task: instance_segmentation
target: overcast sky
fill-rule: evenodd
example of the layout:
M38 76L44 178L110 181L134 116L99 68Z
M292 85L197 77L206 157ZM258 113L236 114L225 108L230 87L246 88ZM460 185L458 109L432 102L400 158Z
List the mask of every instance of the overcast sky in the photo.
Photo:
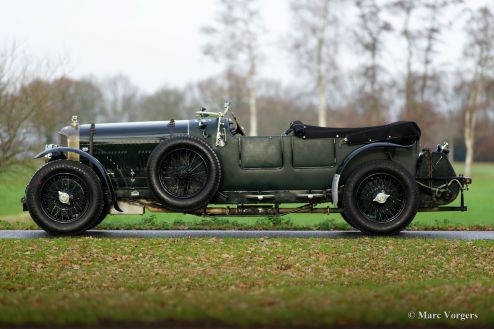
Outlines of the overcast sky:
M130 0L5 0L0 2L0 42L4 44L16 39L25 51L55 60L61 57L67 58L67 71L70 76L77 77L92 75L100 77L122 73L130 77L132 81L145 91L150 92L163 85L178 86L219 73L221 67L202 55L201 50L204 40L199 28L213 22L217 8L217 0L148 0L144 1ZM286 53L276 49L281 37L289 35L290 17L288 0L260 0L267 33L263 43L266 55L260 69L261 75L289 82L295 77L294 70ZM439 55L444 64L456 60L460 54L462 37L453 29L444 35L444 44ZM494 0L466 0L469 6L476 7ZM391 61L400 61L399 52L388 55Z

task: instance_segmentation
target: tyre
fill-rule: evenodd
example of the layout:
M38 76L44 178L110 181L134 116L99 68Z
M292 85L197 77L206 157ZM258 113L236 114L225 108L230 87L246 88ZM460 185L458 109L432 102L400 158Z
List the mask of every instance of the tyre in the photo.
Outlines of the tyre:
M105 202L105 204L101 213L99 217L91 224L89 225L90 226L86 229L89 230L99 225L107 216L110 212L111 207L108 202Z
M196 137L190 136L177 136L164 141L154 149L149 158L147 167L148 173L149 186L158 201L165 207L173 211L182 212L188 212L203 208L213 199L217 192L221 181L221 168L219 160L215 152L207 143Z
M419 190L414 178L403 166L391 161L379 160L363 164L355 170L345 183L343 195L343 211L350 224L354 223L355 227L368 234L384 235L397 233L404 229L415 218L419 205Z
M104 205L102 185L99 178L91 168L79 162L64 160L58 160L49 163L40 168L33 176L26 190L26 202L29 213L35 222L43 229L49 233L59 235L72 235L82 233L101 215Z
M358 225L347 217L344 213L340 213L340 214L345 221L347 223L354 228L360 231L361 230L362 230Z
M357 230L361 231L362 229L353 221L346 216L344 212L339 213L346 223L347 223L352 227ZM338 203L338 207L341 208L343 207L341 199L342 198L342 194L340 197L340 201Z

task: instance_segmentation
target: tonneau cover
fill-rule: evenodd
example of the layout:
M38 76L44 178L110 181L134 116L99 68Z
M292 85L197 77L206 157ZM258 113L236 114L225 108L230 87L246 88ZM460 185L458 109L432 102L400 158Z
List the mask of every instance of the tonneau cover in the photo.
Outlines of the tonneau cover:
M412 143L420 139L421 133L420 129L416 123L411 121L400 121L385 125L367 127L349 128L335 128L306 125L299 121L294 121L291 125L295 135L299 137L308 139L321 138L347 138L348 144L361 144L379 141L387 141L402 144Z

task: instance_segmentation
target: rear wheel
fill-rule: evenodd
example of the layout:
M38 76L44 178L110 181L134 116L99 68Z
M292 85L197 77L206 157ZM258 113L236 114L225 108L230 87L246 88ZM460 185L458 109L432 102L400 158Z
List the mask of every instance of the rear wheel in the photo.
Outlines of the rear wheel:
M101 215L104 203L103 198L103 191L100 180L96 174L87 166L78 162L65 160L59 160L48 163L38 170L31 179L26 192L26 202L30 215L37 224L46 231L53 234L77 234L84 231Z
M149 186L156 197L166 208L175 211L186 212L204 208L214 197L218 190L221 178L221 169L219 160L213 149L206 143L200 139L192 136L177 136L164 141L155 148L149 158L148 163Z
M400 232L413 220L417 212L419 204L419 190L414 178L403 166L391 161L377 160L362 165L355 170L345 184L343 196L343 205L344 213L350 224L364 232L372 234L392 234Z
M362 230L356 223L348 218L344 213L343 211L341 214L340 212L340 214L345 221L347 223L354 228L358 230Z

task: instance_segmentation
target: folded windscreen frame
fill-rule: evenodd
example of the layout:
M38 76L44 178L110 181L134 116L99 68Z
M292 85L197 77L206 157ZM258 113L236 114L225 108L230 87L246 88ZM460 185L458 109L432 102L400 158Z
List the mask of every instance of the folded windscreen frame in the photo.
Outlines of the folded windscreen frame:
M353 145L358 144L362 144L379 141L387 141L400 144L410 144L420 139L421 131L417 124L411 121L399 121L390 124L377 126L352 128L337 128L323 127L307 125L303 125L303 131L297 128L296 136L307 139L324 138L346 138L348 144ZM296 123L300 123L298 120Z

